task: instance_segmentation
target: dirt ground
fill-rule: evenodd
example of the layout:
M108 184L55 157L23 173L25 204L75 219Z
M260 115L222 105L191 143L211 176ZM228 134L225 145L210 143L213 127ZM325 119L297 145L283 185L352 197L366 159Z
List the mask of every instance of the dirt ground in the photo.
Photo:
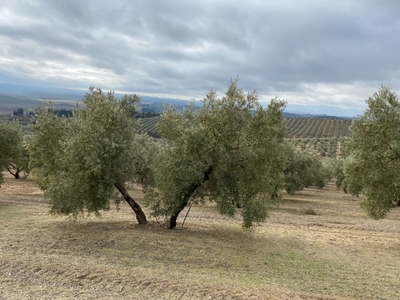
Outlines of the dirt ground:
M15 180L6 174L6 181L0 189L0 299L212 299L400 299L400 225L400 209L395 207L385 220L372 220L359 208L360 199L336 191L333 182L323 189L309 188L293 196L287 196L285 201L279 208L271 211L269 220L250 231L245 231L241 228L240 217L230 218L218 215L212 205L192 207L185 224L175 230L165 230L156 220L149 217L149 226L136 226L132 212L123 205L120 210L113 209L103 213L100 218L91 216L75 221L67 217L54 216L49 213L49 207L35 183L29 179ZM142 195L137 189L131 193L139 202Z

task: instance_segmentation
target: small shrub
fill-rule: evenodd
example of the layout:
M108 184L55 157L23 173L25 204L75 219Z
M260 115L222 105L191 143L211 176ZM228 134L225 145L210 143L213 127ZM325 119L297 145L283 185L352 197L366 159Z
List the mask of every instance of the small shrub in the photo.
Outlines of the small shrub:
M300 210L300 212L303 216L304 215L317 215L317 213L311 206L308 206L303 208Z

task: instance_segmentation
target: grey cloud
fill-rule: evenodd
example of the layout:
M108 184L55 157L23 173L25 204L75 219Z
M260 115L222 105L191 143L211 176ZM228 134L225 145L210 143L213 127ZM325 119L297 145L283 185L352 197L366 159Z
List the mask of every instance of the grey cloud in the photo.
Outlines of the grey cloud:
M0 42L6 46L0 49L0 71L8 69L18 78L30 79L33 67L47 69L53 64L60 66L60 74L45 79L61 85L70 83L84 87L94 83L93 78L106 88L130 90L146 93L178 94L190 98L205 94L208 89L224 90L230 78L239 76L241 85L246 89L258 89L261 95L279 94L298 95L298 99L313 97L320 99L309 91L304 97L304 86L325 84L337 87L361 82L360 88L386 82L398 84L400 60L398 53L399 45L400 23L397 18L400 7L398 1L312 1L290 2L255 1L250 3L226 1L111 1L76 1L37 0L33 1L0 1L3 7L0 11ZM16 20L1 21L1 14L12 17ZM26 67L18 68L11 63L26 63ZM63 68L71 70L69 74L61 72Z

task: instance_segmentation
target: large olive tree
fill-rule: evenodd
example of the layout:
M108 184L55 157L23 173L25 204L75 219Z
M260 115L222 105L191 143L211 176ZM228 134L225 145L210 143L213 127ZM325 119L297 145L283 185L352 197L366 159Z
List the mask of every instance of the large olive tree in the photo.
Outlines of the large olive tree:
M347 190L353 194L363 193L365 195L362 205L369 215L377 219L385 217L388 211L393 207L393 203L400 199L400 104L397 96L389 87L382 86L376 94L366 100L368 107L364 114L354 119L351 126L351 138L348 145L351 154L343 165L344 179Z
M134 105L141 99L135 95L126 95L119 101L112 92L104 93L99 89L90 88L90 92L83 98L83 107L77 107L72 118L58 118L52 111L51 107L41 108L29 145L29 151L31 159L30 164L34 177L45 192L45 196L50 199L53 213L77 215L84 212L98 212L103 209L108 209L113 195L116 189L120 192L125 200L135 212L138 222L143 225L147 222L146 217L138 203L128 194L126 183L145 176L148 156L144 154L151 149L148 138L135 134Z
M158 130L162 138L157 163L153 165L157 188L147 194L147 199L155 214L167 216L169 229L176 226L178 216L190 201L211 201L216 203L221 214L234 215L240 206L243 219L243 226L250 227L255 222L264 221L268 214L269 206L276 203L276 192L284 185L283 172L286 162L286 157L284 149L285 126L282 112L286 102L276 99L272 100L267 108L263 108L258 101L257 91L246 93L237 87L237 79L230 82L227 93L220 99L215 91L208 92L202 103L202 107L197 110L192 106L180 113L171 106L166 107L158 124Z

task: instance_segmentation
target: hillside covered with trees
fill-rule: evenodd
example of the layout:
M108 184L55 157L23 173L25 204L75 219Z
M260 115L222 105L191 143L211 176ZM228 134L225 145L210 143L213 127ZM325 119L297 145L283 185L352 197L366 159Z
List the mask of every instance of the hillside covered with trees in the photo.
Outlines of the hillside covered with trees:
M285 122L287 129L287 138L340 138L347 137L351 134L349 129L352 120L347 118L335 118L329 119L308 117L310 118L292 118L285 118L286 122ZM140 125L139 129L141 132L145 132L154 137L159 137L156 125L160 121L160 116L157 117L145 118L140 119Z
M349 127L350 127L352 120L344 118L327 119L323 118L310 118L285 118L286 132L286 137L291 144L295 146L297 150L307 150L323 157L329 157L333 158L346 156L346 143L350 133ZM145 118L139 119L139 132L147 133L149 135L153 137L159 138L160 136L157 129L157 125L160 120L160 116L155 117Z

